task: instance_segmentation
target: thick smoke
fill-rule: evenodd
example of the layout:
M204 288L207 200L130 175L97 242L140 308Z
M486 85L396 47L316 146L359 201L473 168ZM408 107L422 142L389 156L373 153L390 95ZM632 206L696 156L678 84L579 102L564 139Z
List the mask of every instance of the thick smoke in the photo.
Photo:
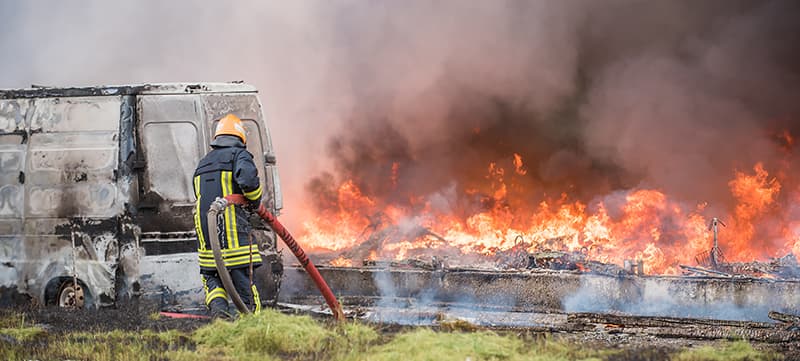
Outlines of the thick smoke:
M797 158L779 132L800 133L800 20L800 5L795 1L649 1L633 0L575 1L440 1L391 2L331 1L289 3L189 1L112 3L100 1L0 1L1 86L18 88L32 83L49 85L245 79L259 87L276 146L283 177L288 224L298 226L309 203L328 210L337 185L350 178L367 194L385 202L407 202L410 194L437 197L439 207L467 213L488 206L483 198L449 197L480 185L469 180L485 180L486 164L520 154L528 171L517 186L542 190L510 201L525 203L567 192L576 200L586 201L638 186L661 189L682 202L708 202L711 215L730 213L734 202L727 185L734 169L748 171L760 160L771 171L780 163L792 170ZM398 174L396 186L390 183L393 166ZM794 189L795 183L788 177L783 189Z
M748 169L756 162L776 158L774 132L792 128L800 108L798 88L800 47L795 40L798 28L796 3L708 2L672 2L659 4L631 1L557 3L528 2L498 3L414 11L403 5L346 14L346 28L353 28L348 56L365 66L352 68L351 83L368 86L354 92L363 97L350 116L347 130L328 145L339 174L353 178L373 194L384 194L373 177L384 179L393 162L399 162L401 171L410 172L408 188L424 192L424 183L437 190L461 171L484 171L464 163L486 164L518 151L533 170L532 183L590 182L576 187L592 195L606 191L593 183L600 182L613 189L644 183L694 199L719 199L730 193L725 186L734 168Z

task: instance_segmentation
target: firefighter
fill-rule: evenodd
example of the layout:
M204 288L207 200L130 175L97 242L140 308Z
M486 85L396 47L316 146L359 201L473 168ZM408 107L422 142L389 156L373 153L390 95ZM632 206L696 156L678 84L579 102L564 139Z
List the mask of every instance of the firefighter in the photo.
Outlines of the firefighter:
M261 304L257 287L253 283L252 270L261 264L261 258L256 244L252 244L250 234L249 211L244 208L256 209L261 202L262 190L253 156L245 149L246 139L244 126L239 118L232 114L228 114L219 120L211 146L212 150L200 161L194 174L194 189L196 198L195 223L198 239L198 250L201 278L205 293L205 303L212 317L231 317L228 313L228 297L219 277L209 240L209 231L216 231L219 237L224 264L229 271L236 291L245 304L254 312L260 311ZM244 207L237 205L230 205L219 216L217 230L209 230L206 215L212 202L218 197L223 197L232 194L242 194L249 203Z

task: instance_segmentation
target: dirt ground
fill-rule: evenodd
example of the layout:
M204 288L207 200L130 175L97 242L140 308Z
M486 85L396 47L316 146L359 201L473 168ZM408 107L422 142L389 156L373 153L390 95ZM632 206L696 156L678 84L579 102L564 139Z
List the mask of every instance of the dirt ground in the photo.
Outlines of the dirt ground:
M0 317L12 314L24 314L26 322L34 323L52 334L61 334L79 331L90 332L104 332L116 330L131 331L151 330L156 331L178 330L189 333L211 322L209 319L180 318L171 318L159 316L159 305L142 302L122 303L116 307L96 310L67 310L54 307L40 308L0 308ZM590 349L614 349L622 351L612 359L619 360L661 360L669 358L669 354L679 349L701 346L713 346L721 344L723 340L712 340L654 337L650 335L642 335L599 331L577 332L551 332L521 328L515 329L504 328L496 331L538 337L544 336L577 344ZM753 347L760 350L774 351L784 356L786 360L800 360L800 345L793 343L752 343ZM385 335L398 333L418 326L402 326L374 324L379 332Z
M49 332L58 334L77 331L96 332L102 332L115 330L138 331L148 329L156 331L176 330L190 332L210 322L208 319L176 318L158 317L159 307L156 303L135 302L121 304L112 308L103 308L95 310L79 309L66 309L55 307L22 307L7 309L0 309L0 318L10 313L23 313L26 319L40 326Z

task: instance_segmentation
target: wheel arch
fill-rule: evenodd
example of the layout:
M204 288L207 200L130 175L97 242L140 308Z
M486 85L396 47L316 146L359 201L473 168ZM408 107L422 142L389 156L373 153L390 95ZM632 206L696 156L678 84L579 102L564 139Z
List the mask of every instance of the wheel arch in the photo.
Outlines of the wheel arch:
M73 282L74 278L70 276L64 275L51 278L46 284L43 290L42 301L43 299L45 305L57 305L59 293L63 286L69 283ZM95 304L94 296L91 291L91 289L85 281L77 277L77 282L84 292L84 308L92 308Z

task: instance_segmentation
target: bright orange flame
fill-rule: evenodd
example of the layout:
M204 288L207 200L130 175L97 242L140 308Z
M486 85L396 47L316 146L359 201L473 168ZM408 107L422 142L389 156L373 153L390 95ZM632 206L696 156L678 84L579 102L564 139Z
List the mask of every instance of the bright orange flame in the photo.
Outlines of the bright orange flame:
M781 184L774 178L770 178L762 163L757 163L754 167L755 174L750 175L737 171L734 179L728 183L732 194L739 203L735 206L733 228L738 238L745 241L732 245L736 248L735 252L747 259L752 259L759 256L762 251L749 248L746 241L752 239L755 233L755 222L766 213L768 209L774 202L781 188Z
M343 267L352 267L353 265L353 261L344 257L345 256L341 256L329 262L330 266Z
M674 200L659 189L635 189L613 193L587 204L571 200L567 194L532 205L521 204L514 197L520 193L536 191L531 189L521 189L515 180L527 174L520 155L514 153L512 163L492 162L486 166L485 184L463 190L466 195L473 197L484 195L488 207L472 212L445 210L424 196L412 196L413 207L382 203L365 195L352 180L342 183L337 192L337 210L320 214L305 223L301 241L313 249L347 251L366 243L368 254L358 256L367 259L401 259L425 255L470 256L468 262L511 249L522 239L529 252L552 250L583 252L589 259L621 265L627 260L643 260L645 273L676 274L680 264L696 264L695 257L709 250L712 244L712 233L707 229L711 216L718 216L732 227L720 231L720 245L728 261L750 261L779 250L763 249L764 241L758 239L757 225L774 206L782 188L777 178L771 177L761 162L754 165L752 173L736 171L728 185L736 204L731 214L703 215L708 205L705 201L691 206ZM787 241L781 251L800 253L800 220L789 222L780 230ZM350 265L362 259L349 259L342 256L330 263L337 265ZM399 164L393 162L390 183L397 184ZM514 172L506 172L501 163L513 166Z
M513 158L513 163L515 167L515 172L520 175L525 175L527 174L527 170L523 168L523 163L522 158L519 154L515 153L513 154L514 160Z

